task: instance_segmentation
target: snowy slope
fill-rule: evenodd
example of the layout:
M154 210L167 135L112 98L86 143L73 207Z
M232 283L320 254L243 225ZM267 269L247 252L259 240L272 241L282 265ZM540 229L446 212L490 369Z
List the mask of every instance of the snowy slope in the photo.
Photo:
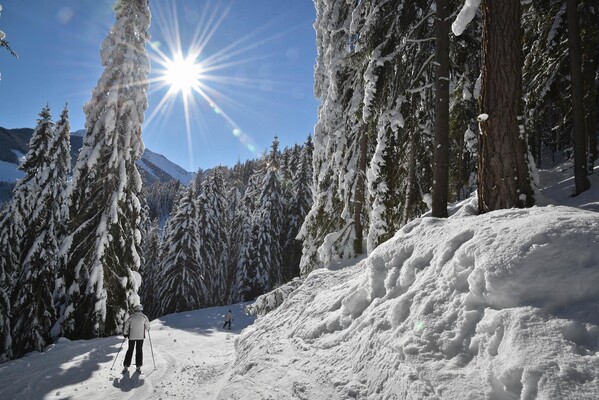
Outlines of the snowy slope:
M472 199L459 205L450 219L422 218L410 223L366 259L353 266L312 272L304 283L280 308L260 319L242 334L237 346L238 356L229 383L219 395L220 399L524 399L599 399L599 218L599 214L579 209L599 210L599 170L591 177L593 189L573 199L571 171L564 167L542 172L544 203L563 203L579 207L548 206L522 210L506 210L476 216L476 200Z
M281 308L259 319L254 326L243 333L238 345L239 354L231 381L219 399L264 399L271 392L274 399L350 399L599 399L599 312L599 214L566 207L538 207L528 210L506 210L475 217L468 212L470 203L450 219L423 218L410 223L361 263L345 269L314 271Z
M188 185L195 177L196 173L187 171L178 165L172 162L162 155L154 152L146 148L141 159L137 163L138 167L141 168L151 175L160 180L160 174L165 173L178 180L184 185Z
M144 341L144 372L140 375L133 373L121 374L126 344L120 352L113 369L111 367L123 341L122 336L91 340L70 341L62 339L43 353L31 353L22 359L0 364L0 399L173 399L209 399L226 381L229 365L234 359L234 341L241 329L252 323L252 319L243 314L241 305L174 314L152 321L150 330L151 348L149 339ZM221 329L225 313L230 308L234 318L231 331ZM154 371L151 347L153 348L156 369Z
M195 178L196 173L187 171L178 165L172 162L162 155L145 148L142 158L137 162L138 167L145 173L146 181L150 184L155 181L167 182L173 179L179 180L182 184L186 185ZM26 150L26 146L33 132L33 129L8 129L0 128L4 146L11 150L19 158L25 155L21 152ZM24 174L18 170L17 160L11 154L11 159L2 159L0 156L0 182L15 182L16 179L22 178ZM73 161L75 163L78 150L82 143L82 138L85 134L85 130L71 131L71 141ZM21 139L17 142L15 138Z
M571 198L573 181L568 170L564 167L540 172L545 203L554 205L499 211L480 216L475 215L476 201L471 199L454 208L450 219L423 218L413 221L366 258L329 269L314 271L279 308L253 322L242 314L241 305L232 306L235 320L232 333L220 328L227 306L171 315L152 322L152 338L157 368L154 372L148 340L145 345L145 374L120 376L119 367L109 370L122 339L118 337L74 342L63 340L44 353L31 354L22 359L0 365L0 398L37 399L127 399L327 399L457 399L522 400L599 399L599 213L593 212L599 205L599 170L591 177L593 188L582 196ZM119 353L117 367L125 356Z

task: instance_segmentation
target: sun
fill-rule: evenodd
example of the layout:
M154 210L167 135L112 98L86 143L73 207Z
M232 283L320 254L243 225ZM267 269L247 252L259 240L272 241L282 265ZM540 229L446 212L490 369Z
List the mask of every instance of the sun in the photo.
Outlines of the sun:
M192 137L196 128L192 128L192 122L204 123L205 112L208 108L221 119L226 127L236 139L252 153L257 155L255 140L234 121L225 109L224 105L243 106L233 98L226 95L220 88L238 86L245 88L253 83L251 79L227 75L226 70L231 67L255 61L255 57L246 58L242 56L259 46L262 42L254 41L255 34L249 34L212 52L207 52L208 45L215 36L221 24L226 17L230 8L208 7L199 17L199 22L195 27L195 32L187 31L184 36L192 39L187 43L182 41L182 30L179 23L178 12L175 0L167 0L154 10L159 30L158 40L149 42L150 57L152 62L152 68L148 82L150 86L148 95L160 94L159 100L152 106L153 110L143 123L148 126L155 118L163 119L170 115L175 105L182 104L190 163L193 164Z
M169 59L165 62L164 74L163 78L166 84L170 85L171 92L181 92L186 95L189 95L193 89L197 89L201 84L201 79L202 69L201 64L197 62L197 58L192 55L185 57L179 54L173 57L173 59Z

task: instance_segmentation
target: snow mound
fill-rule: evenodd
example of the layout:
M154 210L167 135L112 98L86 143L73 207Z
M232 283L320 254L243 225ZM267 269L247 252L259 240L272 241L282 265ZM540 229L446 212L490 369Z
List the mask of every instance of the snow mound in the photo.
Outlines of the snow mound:
M423 218L411 222L364 260L354 266L338 270L317 270L276 310L257 320L255 324L244 331L237 343L237 360L228 385L219 394L218 399L240 398L235 393L243 393L243 399L349 399L599 399L599 312L599 214L562 206L504 210L477 216L470 215L466 206L449 219Z

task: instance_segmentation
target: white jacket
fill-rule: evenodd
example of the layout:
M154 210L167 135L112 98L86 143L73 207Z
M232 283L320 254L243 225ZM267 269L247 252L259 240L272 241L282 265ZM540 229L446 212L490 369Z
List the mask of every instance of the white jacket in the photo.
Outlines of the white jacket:
M141 340L145 339L145 330L149 330L150 328L149 320L141 311L137 311L125 322L123 334L128 336L129 340Z

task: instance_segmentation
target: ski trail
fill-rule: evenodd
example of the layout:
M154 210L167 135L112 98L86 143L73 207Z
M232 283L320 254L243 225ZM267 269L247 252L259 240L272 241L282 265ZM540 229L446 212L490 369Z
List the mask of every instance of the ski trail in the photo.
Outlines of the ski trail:
M0 399L75 399L79 400L114 399L212 399L218 394L230 375L231 367L235 359L235 341L242 329L253 323L253 318L244 315L242 304L231 306L199 310L169 315L151 322L150 333L153 347L154 361L148 337L144 342L144 363L141 374L135 373L134 365L126 374L121 374L128 345L121 336L89 340L70 341L62 339L43 353L31 353L20 359L0 364ZM231 331L222 330L223 318L228 309L234 310L235 320Z

